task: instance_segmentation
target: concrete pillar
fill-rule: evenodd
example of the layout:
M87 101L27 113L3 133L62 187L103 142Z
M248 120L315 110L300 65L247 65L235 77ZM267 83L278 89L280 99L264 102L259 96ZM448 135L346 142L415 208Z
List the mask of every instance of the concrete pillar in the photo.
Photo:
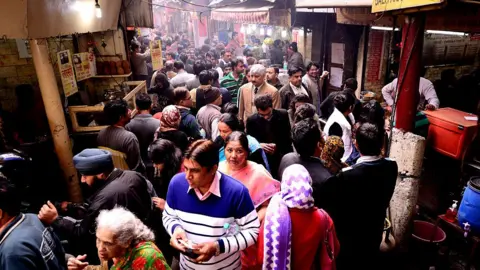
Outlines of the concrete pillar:
M390 151L390 158L395 160L398 165L399 175L393 196L390 203L390 218L392 225L392 229L397 245L402 248L410 236L410 227L415 211L418 198L419 186L419 181L421 174L426 143L425 138L409 132L404 132L394 127L392 137L392 141Z
M59 91L52 64L49 58L49 53L46 39L30 40L30 45L35 68L39 83L42 97L52 136L55 150L68 187L69 197L72 202L80 202L82 199L81 191L76 170L73 164L73 158L68 129L66 123L61 99L60 98Z
M422 51L424 35L425 21L425 15L421 13L407 16L403 27L402 40L402 50L400 60L399 72L397 90L396 119L396 127L405 131L412 131L414 127L414 121L417 110L417 106L419 98L419 80L421 73Z

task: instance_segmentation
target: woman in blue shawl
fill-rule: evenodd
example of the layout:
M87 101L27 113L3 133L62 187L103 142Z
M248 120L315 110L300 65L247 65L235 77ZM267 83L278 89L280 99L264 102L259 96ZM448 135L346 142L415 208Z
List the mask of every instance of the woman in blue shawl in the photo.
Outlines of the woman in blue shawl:
M218 123L218 127L220 136L215 139L215 143L219 146L219 160L220 162L225 160L224 145L225 147L225 139L234 131L243 131L241 123L235 115L230 113L223 113L219 119ZM247 135L248 143L250 154L247 160L253 161L257 163L262 165L270 172L268 161L265 153L261 147L260 144L254 137Z

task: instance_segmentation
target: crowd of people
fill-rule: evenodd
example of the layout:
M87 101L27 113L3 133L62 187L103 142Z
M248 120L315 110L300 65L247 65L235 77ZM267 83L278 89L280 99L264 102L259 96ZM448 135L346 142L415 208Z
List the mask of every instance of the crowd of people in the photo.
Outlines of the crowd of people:
M110 124L97 135L98 148L86 149L74 156L74 164L83 182L92 190L84 213L72 213L67 202L59 208L48 201L37 215L19 213L19 197L6 178L0 175L0 242L0 269L11 269L120 269L354 269L363 268L374 269L382 237L387 208L395 187L398 170L395 162L384 157L386 132L383 109L375 102L361 103L353 94L357 87L355 79L347 79L342 90L329 95L323 100L322 84L328 74L312 61L306 68L296 59L288 69L289 83L282 86L278 79L279 67L248 64L240 57L233 57L237 40L233 39L218 57L205 48L200 49L202 56L190 64L188 55L178 52L178 44L169 44L165 68L154 72L149 92L136 95L136 115L131 119L127 101L114 99L105 105L104 113ZM61 244L60 239L69 242L66 246ZM141 54L136 48L131 54ZM30 248L20 248L25 242Z

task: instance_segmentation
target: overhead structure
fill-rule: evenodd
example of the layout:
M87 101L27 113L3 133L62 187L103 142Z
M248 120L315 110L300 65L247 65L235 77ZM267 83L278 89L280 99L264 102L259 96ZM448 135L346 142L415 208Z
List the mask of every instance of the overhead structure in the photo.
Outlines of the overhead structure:
M291 13L288 7L279 8L278 4L274 1L264 0L258 0L254 1L248 1L240 3L232 4L222 1L217 3L211 13L211 18L218 21L225 21L237 23L273 25L287 27L291 27Z
M0 0L0 36L11 39L20 38L42 38L53 37L78 33L97 32L117 29L119 16L122 4L122 0L117 0L99 1L100 7L102 12L101 19L96 18L96 9L94 0L6 0Z
M297 0L295 5L297 9L300 8L307 8L311 9L316 8L324 8L347 7L368 7L372 6L372 1L370 0L344 0L340 1L336 0L321 0L323 1L315 0Z

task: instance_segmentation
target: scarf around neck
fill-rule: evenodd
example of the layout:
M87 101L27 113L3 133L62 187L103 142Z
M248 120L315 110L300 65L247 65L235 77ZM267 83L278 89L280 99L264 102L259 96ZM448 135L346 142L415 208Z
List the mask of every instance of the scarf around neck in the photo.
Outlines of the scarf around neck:
M267 210L265 218L265 231L263 270L279 270L290 269L291 257L291 247L292 225L289 210L290 208L299 209L309 209L314 207L313 191L312 186L312 180L307 170L302 165L294 164L286 168L282 176L281 192L273 196Z

